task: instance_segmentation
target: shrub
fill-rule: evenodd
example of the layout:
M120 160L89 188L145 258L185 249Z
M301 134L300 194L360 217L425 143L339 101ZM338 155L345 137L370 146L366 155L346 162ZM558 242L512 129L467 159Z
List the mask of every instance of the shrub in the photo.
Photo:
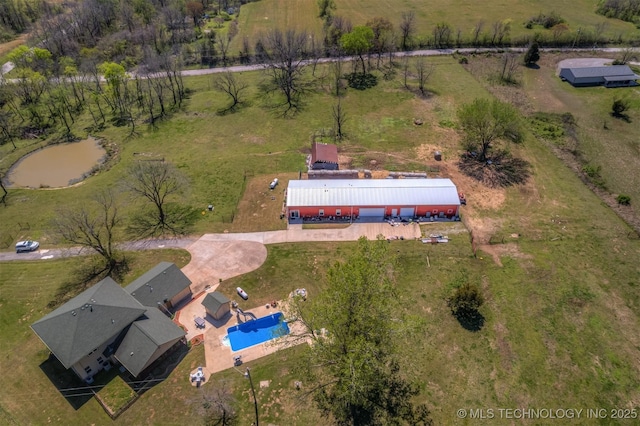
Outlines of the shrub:
M630 205L631 200L630 196L623 194L621 194L616 197L616 201L621 205Z
M526 29L532 29L534 25L538 25L542 26L546 29L551 28L559 24L565 23L565 21L560 15L555 12L551 12L547 14L540 13L536 16L531 17L525 24Z
M621 99L617 98L619 99L614 99L612 106L612 115L615 117L625 117L626 115L625 113L630 107L629 101L625 99Z

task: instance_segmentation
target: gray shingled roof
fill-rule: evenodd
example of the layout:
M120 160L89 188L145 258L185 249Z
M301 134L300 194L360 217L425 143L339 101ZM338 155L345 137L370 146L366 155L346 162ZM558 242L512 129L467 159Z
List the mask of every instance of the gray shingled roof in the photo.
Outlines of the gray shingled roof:
M114 355L127 370L136 377L149 365L155 360L154 355L161 346L172 342L176 342L187 334L157 308L149 308L145 313L144 317L134 322L129 329Z
M287 207L320 206L370 206L405 205L409 206L424 205L460 205L459 196L455 184L449 179L330 179L312 180L290 180L287 191L286 203Z
M173 298L192 283L175 264L168 262L161 262L153 268L127 286L125 290L138 300L142 305L150 307L157 307L158 302L162 303Z
M38 336L67 369L91 352L117 335L137 318L145 312L146 308L130 296L123 288L110 278L106 278L34 323L30 326Z
M223 294L216 291L211 293L207 294L201 303L209 312L215 313L221 306L230 302L230 300Z
M613 65L615 66L593 67L587 67L569 68L573 75L577 78L608 77L612 77L629 76L629 80L640 78L626 65Z

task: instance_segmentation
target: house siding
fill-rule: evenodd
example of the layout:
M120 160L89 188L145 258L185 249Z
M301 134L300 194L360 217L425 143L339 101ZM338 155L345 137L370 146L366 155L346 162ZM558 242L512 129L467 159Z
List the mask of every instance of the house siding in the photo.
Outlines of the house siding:
M229 303L225 303L218 308L216 312L212 312L208 309L206 309L207 314L208 314L213 318L217 320L221 320L226 315L230 312L230 307Z
M170 308L177 306L179 303L188 298L191 299L192 297L192 292L190 287L186 287L186 288L172 298L170 301L171 306L167 306Z
M116 340L117 336L116 335L113 339L97 348L95 351L83 358L71 367L82 380L86 380L87 378L92 377L105 367L98 362L98 358L102 358L103 361L110 361L112 357L106 357L102 354L106 348ZM85 369L90 366L91 371L87 373Z
M315 170L338 170L338 165L337 163L327 162L316 162L312 164L312 169Z

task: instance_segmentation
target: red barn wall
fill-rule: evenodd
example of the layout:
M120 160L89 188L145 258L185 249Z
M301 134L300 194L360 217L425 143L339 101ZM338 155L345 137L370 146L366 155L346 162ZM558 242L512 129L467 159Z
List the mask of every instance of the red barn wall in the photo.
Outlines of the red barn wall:
M437 216L442 212L445 216L450 217L458 215L458 205L420 205L416 206L402 205L396 205L394 206L334 206L294 207L292 206L288 207L288 212L287 216L291 218L291 211L299 211L300 218L311 217L318 217L321 209L324 210L324 217L331 216L338 216L335 210L340 210L340 216L351 216L349 215L359 216L359 211L360 207L365 208L380 208L385 207L385 216L391 216L393 209L397 210L399 215L401 208L415 208L415 216L427 216L427 212L432 216Z

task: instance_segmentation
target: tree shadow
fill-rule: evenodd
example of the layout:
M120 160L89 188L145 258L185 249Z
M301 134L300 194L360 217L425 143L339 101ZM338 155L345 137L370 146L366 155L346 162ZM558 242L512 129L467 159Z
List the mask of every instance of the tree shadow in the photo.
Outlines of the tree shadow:
M478 311L474 310L474 311L463 312L459 312L454 315L462 327L467 330L473 332L478 332L483 328L485 320L484 316Z
M47 306L52 309L56 308L106 277L111 276L114 280L119 281L124 277L129 270L128 262L125 256L119 256L115 264L110 267L105 264L104 258L98 255L81 257L75 269L71 271L67 279L58 289L53 299L49 302Z
M631 119L629 115L624 113L617 113L611 112L610 115L615 118L618 119L625 121L627 123L631 123L632 120Z
M369 73L365 74L359 73L352 73L346 75L349 87L359 90L365 90L376 86L378 82L376 76Z
M512 156L505 151L497 151L483 161L480 161L478 155L473 153L466 153L461 156L458 165L459 169L465 174L493 188L502 187L507 187L524 183L529 179L531 165L525 160Z
M539 70L540 68L541 67L538 64L534 63L531 64L526 64L525 67L530 69Z

